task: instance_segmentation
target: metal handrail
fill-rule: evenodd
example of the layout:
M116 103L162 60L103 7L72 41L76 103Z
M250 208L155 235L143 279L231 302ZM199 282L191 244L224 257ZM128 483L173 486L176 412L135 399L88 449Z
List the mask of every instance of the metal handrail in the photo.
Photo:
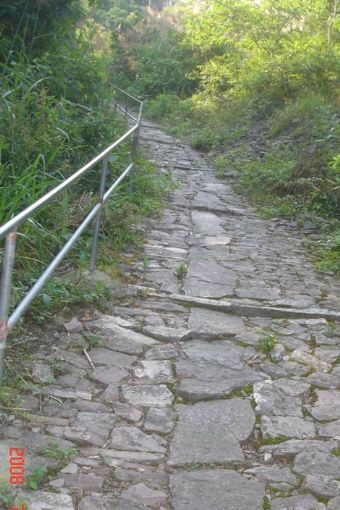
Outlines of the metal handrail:
M25 312L33 300L53 274L55 270L75 244L88 225L94 220L94 228L91 255L90 269L94 270L96 265L98 241L102 208L119 184L129 175L130 177L129 192L132 188L132 174L136 164L136 156L139 139L143 107L143 102L116 86L111 84L114 89L126 98L123 107L115 98L114 107L116 112L121 111L126 118L132 119L136 123L130 128L117 140L72 175L0 227L0 240L5 238L5 245L3 258L0 288L0 382L3 374L4 355L8 334ZM50 263L10 315L10 305L15 257L17 231L21 224L35 213L95 167L99 162L103 162L97 202L63 247ZM133 135L131 154L131 161L124 171L105 192L108 170L108 155L132 135ZM133 116L128 110L128 99L138 103L138 116Z

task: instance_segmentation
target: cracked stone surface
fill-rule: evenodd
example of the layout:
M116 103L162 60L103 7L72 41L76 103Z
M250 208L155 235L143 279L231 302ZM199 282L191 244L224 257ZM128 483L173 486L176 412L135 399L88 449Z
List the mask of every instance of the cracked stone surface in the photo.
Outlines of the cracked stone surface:
M170 172L181 186L170 193L162 213L144 226L144 254L150 263L144 268L140 252L125 251L119 267L126 283L113 282L102 273L91 276L112 285L114 297L107 313L83 309L76 318L62 317L44 333L51 341L41 343L24 366L36 386L34 392L22 389L17 410L1 409L0 444L0 483L8 478L8 449L25 447L25 468L47 467L50 471L37 491L19 491L33 510L270 510L340 510L340 322L327 320L331 312L339 313L340 282L334 277L317 273L305 255L302 235L294 223L282 219L262 220L243 198L234 193L228 180L218 181L206 160L186 145L163 133L154 124L144 122L141 132L141 143L161 172ZM276 340L273 350L260 348L270 336ZM233 312L220 311L231 302Z
M249 401L234 399L229 401L201 402L192 406L177 406L176 410L179 414L179 420L176 426L174 436L170 448L170 455L169 462L170 466L183 467L187 465L202 464L233 464L242 463L245 458L239 443L251 436L255 423L255 417Z
M228 508L234 508L240 510L263 510L264 483L247 480L238 473L234 471L214 469L215 470L202 470L191 472L179 472L171 476L171 492L173 496L173 506L174 510L187 510L191 509L200 510L205 510L208 508L213 508L217 510L224 510Z
M179 379L179 383L177 389L177 393L187 399L193 401L205 400L211 398L220 398L228 395L237 389L242 388L262 378L242 360L242 349L236 347L233 343L226 341L207 342L201 341L187 343L183 348L176 364L176 373Z

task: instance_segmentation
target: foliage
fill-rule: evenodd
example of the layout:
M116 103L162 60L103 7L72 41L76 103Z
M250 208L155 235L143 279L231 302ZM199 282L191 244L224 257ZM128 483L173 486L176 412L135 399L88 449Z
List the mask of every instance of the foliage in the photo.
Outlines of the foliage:
M44 466L40 466L33 469L29 470L28 469L28 474L26 477L26 487L32 490L37 490L41 487L47 476L47 468Z
M112 107L111 70L110 64L113 54L110 47L110 37L105 27L91 17L89 9L102 8L104 1L91 1L88 9L81 0L36 1L16 0L12 2L5 0L1 5L0 35L2 33L0 55L0 223L4 222L36 200L91 159L125 130L125 123L116 116ZM100 168L97 166L78 182L22 225L18 237L13 299L13 306L34 283L45 266L61 248L95 202L98 190ZM105 209L100 243L115 242L114 252L125 243L137 243L137 235L132 230L132 224L140 215L153 213L160 205L161 198L171 181L166 177L157 178L153 170L140 159L140 167L135 177L133 193L129 196L126 183L122 184L116 194ZM55 311L80 302L92 303L102 301L106 296L102 288L87 292L59 279L53 279L33 304L31 315L41 322ZM87 265L91 241L90 228L77 244L66 262L82 269ZM109 157L109 182L119 175L129 160L131 144L125 143ZM117 221L117 228L112 229L112 224Z
M42 454L45 457L57 460L61 460L63 461L67 460L73 456L78 452L76 448L69 448L63 449L57 444L59 443L53 443L53 442L43 449Z
M277 342L275 336L273 335L268 335L268 336L261 338L258 342L256 347L258 351L262 352L263 353L270 353L274 348Z
M175 267L175 274L176 278L180 281L183 281L187 275L188 269L187 265L183 263L182 263Z
M340 272L340 254L338 238L340 212L339 95L340 59L340 14L338 0L202 0L178 0L173 6L153 16L142 10L128 28L114 37L115 64L119 78L133 90L147 98L147 111L150 118L161 121L171 133L187 139L196 149L222 153L217 160L217 175L222 178L232 172L239 175L238 190L245 193L262 206L263 217L282 215L288 217L324 217L333 233L319 251L321 258L320 268ZM243 144L253 147L247 155L232 152Z

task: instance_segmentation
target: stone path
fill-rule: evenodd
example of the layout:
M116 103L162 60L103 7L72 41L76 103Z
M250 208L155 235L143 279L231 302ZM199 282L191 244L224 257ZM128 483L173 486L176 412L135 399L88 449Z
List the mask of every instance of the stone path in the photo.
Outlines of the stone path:
M123 290L120 305L114 307L111 315L97 315L94 320L71 321L55 349L41 347L32 368L32 378L45 384L40 396L24 395L22 406L30 415L30 422L12 416L3 429L0 451L4 457L10 446L27 448L26 466L48 466L53 476L42 490L23 493L34 510L264 510L340 510L340 330L337 322L328 322L325 317L337 317L340 284L332 278L318 275L305 257L300 235L281 220L264 221L239 197L233 193L227 181L218 181L199 154L165 134L152 125L145 124L142 131L142 143L162 171L171 171L180 186L171 195L161 218L153 221L145 245L146 259L132 268L139 281ZM88 363L83 351L87 347L93 366Z

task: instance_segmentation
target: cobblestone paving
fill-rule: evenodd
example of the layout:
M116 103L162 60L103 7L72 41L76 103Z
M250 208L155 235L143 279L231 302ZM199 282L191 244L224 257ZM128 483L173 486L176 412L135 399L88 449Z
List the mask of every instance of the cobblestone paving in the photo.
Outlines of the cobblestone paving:
M153 221L145 245L146 263L135 265L133 272L139 276L138 284L128 285L120 303L109 315L97 315L93 321L72 321L54 351L41 348L32 369L33 377L44 384L41 397L25 395L23 405L36 419L30 426L15 418L5 426L0 447L5 455L9 446L24 446L28 453L26 464L48 466L56 475L43 490L23 494L31 501L31 510L263 510L340 510L340 341L337 322L326 320L333 316L337 319L339 285L333 278L318 275L305 257L300 234L282 221L263 221L245 202L232 192L228 181L218 181L200 155L147 123L142 129L142 142L162 171L171 171L180 186L170 196L161 218ZM46 448L65 453L64 467L60 470L60 458L46 457ZM82 352L91 342L92 368ZM60 373L55 379L50 368L57 363Z

